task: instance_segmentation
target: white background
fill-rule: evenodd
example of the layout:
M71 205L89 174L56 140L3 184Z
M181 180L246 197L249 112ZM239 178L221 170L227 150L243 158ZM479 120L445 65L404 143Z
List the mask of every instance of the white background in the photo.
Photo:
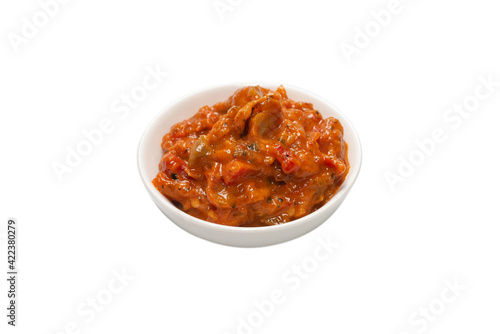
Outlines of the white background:
M369 12L387 9L389 1L297 1L233 0L233 9L219 16L211 0L170 1L69 1L16 52L8 37L22 32L23 16L29 19L42 9L36 0L1 2L0 123L1 166L0 216L2 220L2 272L5 267L5 226L7 218L14 215L20 224L18 327L6 326L6 280L0 283L1 333L62 333L74 321L79 329L67 333L237 333L239 317L246 320L256 309L253 303L268 299L274 288L284 292L286 300L256 328L239 329L241 333L498 333L500 305L499 162L500 87L455 129L443 119L447 109L473 95L481 76L500 81L499 7L491 0L457 1L401 0L400 11L349 63L340 48L342 42L353 44L357 27L362 29L374 19ZM191 236L172 224L153 204L140 181L136 166L136 150L140 136L151 119L170 101L204 86L235 81L269 81L300 86L328 99L349 117L361 136L365 157L360 177L342 207L320 228L292 242L259 249L244 249L221 246ZM51 166L54 161L64 162L67 146L74 147L85 138L81 132L95 128L104 118L111 118L115 127L88 156L59 182ZM399 155L407 159L417 148L415 141L429 138L436 127L444 130L447 137L393 192L384 177L387 172L397 173ZM119 119L110 105L143 81L148 66L170 72L167 78L124 119ZM309 260L319 240L336 240L342 245L304 279L295 291L282 278L292 266ZM88 298L110 296L105 290L113 278L113 269L135 277L91 320L76 311ZM446 279L466 287L442 313L418 326L408 321L420 308L437 307Z

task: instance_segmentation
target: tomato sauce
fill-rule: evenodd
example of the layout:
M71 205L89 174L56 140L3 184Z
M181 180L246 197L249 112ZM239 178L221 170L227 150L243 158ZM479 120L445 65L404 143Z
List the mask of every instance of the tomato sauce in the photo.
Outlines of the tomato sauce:
M224 225L250 227L281 224L305 216L325 204L338 190L349 170L348 147L343 138L343 128L339 121L332 117L324 119L311 103L294 101L288 98L285 88L281 86L274 91L258 86L249 86L238 90L224 102L202 107L194 116L173 126L163 138L161 145L163 153L159 166L159 173L151 183L180 209L193 216L210 222Z

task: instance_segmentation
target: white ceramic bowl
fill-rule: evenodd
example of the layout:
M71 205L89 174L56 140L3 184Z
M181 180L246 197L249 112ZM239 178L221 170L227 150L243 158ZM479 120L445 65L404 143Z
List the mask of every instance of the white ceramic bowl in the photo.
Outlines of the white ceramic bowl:
M350 166L350 171L337 194L318 210L302 218L284 224L264 227L237 227L225 226L201 220L191 216L177 208L154 187L151 182L158 173L158 165L162 155L161 144L162 138L174 124L190 117L196 113L200 107L225 100L237 90L242 87L256 84L250 83L239 84L235 83L216 86L186 95L167 106L150 124L145 131L140 141L138 151L138 167L141 178L148 192L159 209L173 222L186 231L201 238L217 243L231 246L248 247L266 246L280 243L294 239L311 231L327 220L337 209L343 201L357 178L361 165L361 146L359 138L354 128L347 118L335 107L322 98L300 88L284 85L289 98L298 101L311 102L324 118L332 116L339 119L344 128L344 137L349 146L348 151ZM275 89L280 85L267 83L259 85L266 88Z

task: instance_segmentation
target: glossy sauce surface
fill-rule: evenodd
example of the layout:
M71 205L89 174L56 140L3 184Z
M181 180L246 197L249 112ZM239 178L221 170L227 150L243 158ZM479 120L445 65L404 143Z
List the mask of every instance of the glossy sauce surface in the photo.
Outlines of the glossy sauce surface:
M159 166L159 172L153 182L154 186L180 209L195 217L222 225L250 227L281 224L304 216L324 205L338 190L349 170L346 144L343 138L343 128L339 121L332 117L323 119L320 112L307 102L296 102L288 98L282 85L275 92L259 86L250 86L238 90L224 102L202 107L194 116L173 126L163 138L161 145L163 153Z

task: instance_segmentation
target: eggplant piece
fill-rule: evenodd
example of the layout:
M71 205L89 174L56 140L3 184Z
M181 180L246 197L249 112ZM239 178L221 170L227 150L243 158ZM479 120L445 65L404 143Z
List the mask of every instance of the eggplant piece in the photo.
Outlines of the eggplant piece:
M200 158L210 155L211 151L211 147L208 142L207 138L205 135L201 135L197 140L193 146L190 153L188 163L189 168L194 168Z

